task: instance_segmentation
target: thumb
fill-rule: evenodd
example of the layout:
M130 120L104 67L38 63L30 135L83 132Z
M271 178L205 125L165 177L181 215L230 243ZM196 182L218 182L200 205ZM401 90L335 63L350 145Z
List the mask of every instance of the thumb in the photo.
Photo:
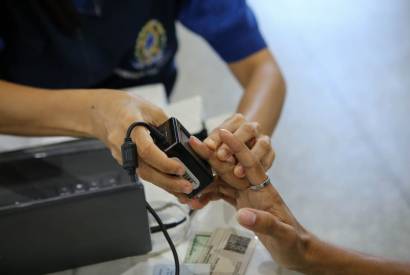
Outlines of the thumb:
M265 235L271 235L271 237L274 233L278 233L278 229L281 229L281 224L279 220L268 212L249 208L243 208L239 209L236 216L239 223L246 228L256 233L267 234Z

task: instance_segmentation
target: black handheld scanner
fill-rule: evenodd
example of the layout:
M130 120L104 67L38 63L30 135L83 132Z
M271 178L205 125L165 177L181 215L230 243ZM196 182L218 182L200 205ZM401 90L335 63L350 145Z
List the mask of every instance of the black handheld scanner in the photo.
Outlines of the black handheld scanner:
M162 135L164 139L159 140L156 136L151 134L152 137L157 146L169 157L178 159L185 165L185 173L183 177L192 183L193 191L187 196L190 198L194 197L213 181L213 172L208 162L200 158L192 149L188 142L191 135L176 118L172 117L156 128Z

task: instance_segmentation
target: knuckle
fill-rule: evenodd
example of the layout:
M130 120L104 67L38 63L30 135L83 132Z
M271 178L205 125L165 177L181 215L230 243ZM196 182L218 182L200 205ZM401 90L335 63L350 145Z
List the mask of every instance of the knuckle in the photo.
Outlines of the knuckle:
M250 158L247 162L242 164L245 169L250 169L256 167L257 163L257 162L253 156L252 158Z
M271 230L275 229L276 225L276 220L272 217L268 216L267 218L266 216L266 228L267 230Z
M243 125L244 132L245 131L248 135L253 136L255 136L257 132L257 131L253 122L251 123L248 122Z
M152 108L154 113L160 118L162 119L163 118L167 118L167 115L163 109L157 106L153 106Z
M265 159L263 160L262 161L262 165L265 171L266 171L272 166L273 162L273 160L271 159Z
M272 149L271 148L270 138L268 136L264 136L259 139L259 143L262 149L267 151L268 150Z
M219 134L217 130L216 131L211 133L211 134L208 138L217 144L220 142Z
M170 193L176 192L174 193L180 193L180 190L173 185L172 186L169 182L165 181L160 181L162 182L157 182L156 185L160 187Z
M157 187L158 186L163 189L169 193L180 193L181 191L177 188L173 187L175 186L170 186L169 184L162 182L161 183L157 183Z
M141 168L140 168L138 172L140 177L145 180L149 180L149 173L145 170L147 169Z
M223 178L227 175L230 175L232 171L225 165L222 165L220 166L216 169L215 169L219 175Z
M208 135L207 139L211 140L216 141L219 139L219 135L218 130L220 129L219 127L215 129Z
M272 149L271 153L266 156L261 160L262 164L265 169L265 171L269 169L273 164L275 159L275 154L273 150Z
M221 178L228 182L232 182L232 180L234 180L232 176L233 172L233 169L226 166L222 167L216 172L221 176Z
M185 183L184 183L181 181L173 184L169 184L168 187L169 188L176 192L180 193L184 191Z
M138 147L138 152L139 156L143 159L149 158L151 155L155 145L153 144L155 143L148 143L147 145Z
M214 128L208 135L206 139L212 138L211 139L216 135L218 135L218 130L220 129L219 125L218 127Z
M109 132L107 136L107 140L110 145L115 145L119 144L120 139L121 140L118 133L115 131L111 132Z
M126 110L120 110L120 115L124 118L122 119L123 125L123 126L125 129L128 128L129 124L139 119L137 117L134 113L127 112Z
M259 122L252 122L252 124L254 128L256 133L259 133L261 130L261 126Z
M240 113L237 113L233 115L232 120L235 122L239 123L245 121L245 119L244 115Z
M271 167L274 161L274 159L273 155L265 159L266 166L269 168Z
M150 107L152 111L153 112L157 114L165 114L161 108L155 105L150 105Z
M251 133L253 130L253 128L251 124L250 123L246 123L242 125L242 127L243 131L247 133Z
M138 173L140 177L146 180L149 180L151 174L145 165L141 163L138 169Z
M224 143L220 146L219 150L220 148L220 150L224 150L228 153L231 153L230 147Z
M224 162L221 161L214 156L209 161L214 170L218 173L217 174L221 176L232 173L234 166L231 164Z

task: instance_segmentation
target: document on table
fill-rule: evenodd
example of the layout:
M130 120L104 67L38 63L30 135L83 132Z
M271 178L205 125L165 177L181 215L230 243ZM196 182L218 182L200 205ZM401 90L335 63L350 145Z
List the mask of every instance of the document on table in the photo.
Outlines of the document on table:
M188 249L184 262L187 263L197 263L210 264L211 270L211 274L216 275L221 275L236 274L240 275L244 274L255 249L256 243L256 239L254 236L237 233L235 230L219 228L212 233L200 232L194 236Z
M208 264L182 264L180 267L180 274L183 275L209 275L210 273L210 268ZM154 267L152 275L174 275L175 273L175 266L171 264L159 264Z

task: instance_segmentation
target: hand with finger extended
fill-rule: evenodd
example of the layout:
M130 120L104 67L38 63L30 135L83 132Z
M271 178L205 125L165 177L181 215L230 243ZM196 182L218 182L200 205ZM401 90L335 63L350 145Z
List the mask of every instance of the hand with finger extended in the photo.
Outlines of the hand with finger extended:
M306 268L307 264L308 245L316 238L308 232L292 217L292 222L283 221L280 216L279 217L275 211L266 211L249 208L240 208L237 213L237 219L240 224L246 228L255 232L263 244L270 253L273 259L280 265L289 269L301 271Z
M215 151L209 148L206 144L195 137L191 136L189 143L192 149L202 158L209 162L211 166L221 180L229 185L233 188L242 190L249 187L249 182L245 179L236 177L233 173L234 167L235 167L235 163L228 162L222 161L218 158Z
M208 137L203 142L212 150L216 152L216 156L218 160L234 164L236 162L228 146L221 141L219 134L219 129L226 129L235 135L239 140L247 145L255 156L261 163L265 170L268 170L271 166L274 160L275 155L270 143L270 137L266 135L261 134L259 123L246 121L245 117L241 114L237 113L223 122L222 124L212 131ZM243 168L240 164L236 164L233 170L233 174L237 177L241 178L245 177Z
M271 184L258 191L249 189L237 191L236 207L239 209L237 216L239 223L257 234L264 245L269 251L274 259L283 266L294 269L301 268L304 264L307 249L306 244L312 237L298 222L286 205L279 194ZM250 185L257 185L266 180L267 176L264 169L260 163L251 152L247 146L231 133L225 130L220 130L219 134L221 139L230 149L237 160L244 168L246 177L249 181Z

